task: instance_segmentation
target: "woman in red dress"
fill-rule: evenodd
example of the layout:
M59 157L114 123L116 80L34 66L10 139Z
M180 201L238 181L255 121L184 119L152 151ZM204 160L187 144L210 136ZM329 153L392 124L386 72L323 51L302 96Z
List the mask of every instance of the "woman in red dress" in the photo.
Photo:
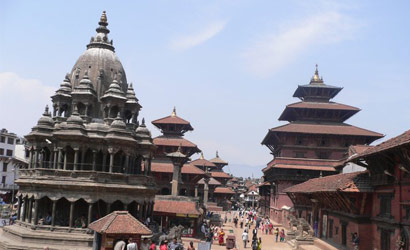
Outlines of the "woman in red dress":
M223 245L224 243L224 236L225 234L222 228L220 232L219 233L219 237L218 235L219 239L219 245Z

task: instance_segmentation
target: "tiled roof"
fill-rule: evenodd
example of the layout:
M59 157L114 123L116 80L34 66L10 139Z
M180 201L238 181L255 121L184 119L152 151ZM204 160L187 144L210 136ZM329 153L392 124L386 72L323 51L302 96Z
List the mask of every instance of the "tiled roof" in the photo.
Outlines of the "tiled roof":
M303 123L290 123L285 125L284 125L270 129L271 132L282 132L295 133L318 134L343 135L347 135L364 136L381 138L383 135L379 133L364 129L354 126L346 124L340 125L321 124Z
M114 234L133 234L148 235L152 234L151 230L149 229L142 223L126 211L115 211L98 220L91 223L88 227L93 230L99 233Z
M154 137L153 141L155 145L168 146L172 146L179 147L179 146L183 147L187 147L196 148L197 146L197 145L184 138L180 137L172 136L159 136L155 138Z
M187 121L183 119L178 116L174 115L176 116L169 115L171 116L169 116L152 121L152 124L156 125L157 124L175 124L190 125L190 122Z
M299 102L287 105L287 107L294 108L303 108L322 109L342 110L352 110L357 111L361 110L359 108L343 104L332 102L309 102L305 101L307 102Z
M209 181L208 185L221 185L221 183L215 179L211 177ZM203 178L196 183L201 184L203 184L201 185L205 184L204 178Z
M200 210L197 207L196 202L192 201L169 200L155 200L154 207L154 212L159 213L178 214L199 215L201 214Z
M289 193L304 193L327 192L335 192L339 191L346 192L369 192L373 191L372 187L370 183L370 179L367 171L363 171L359 172L349 173L333 175L324 177L311 179L305 182L290 187L284 190L284 192Z
M216 167L216 165L209 161L208 160L199 158L199 159L192 161L191 164L193 164L193 165L202 167L202 166L214 168Z
M235 194L235 193L231 188L225 187L216 187L214 191L214 193L230 194Z
M215 172L211 172L211 175L212 177L221 178L231 179L232 177L228 174L224 172L214 171Z
M287 169L292 169L309 170L326 171L336 171L334 167L324 166L319 166L301 165L293 165L279 164L275 164L277 165L273 165L272 168Z
M364 151L360 153L356 156L351 159L351 160L359 158L367 157L376 153L377 153L392 149L406 144L410 144L410 130L407 130L407 131L400 135L390 139L375 146L371 147Z
M173 173L173 164L171 163L156 162L152 162L151 165L151 170L152 172L163 173ZM197 167L189 163L185 164L184 164L181 170L181 173L183 174L187 174L204 175L202 174L206 173Z

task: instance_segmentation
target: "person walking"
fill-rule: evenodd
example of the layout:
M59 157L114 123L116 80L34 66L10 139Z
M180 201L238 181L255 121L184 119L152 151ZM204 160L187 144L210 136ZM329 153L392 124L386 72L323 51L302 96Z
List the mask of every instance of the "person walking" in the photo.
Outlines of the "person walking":
M261 250L261 245L262 241L260 236L258 240L258 250Z
M257 239L253 239L252 241L251 248L252 246L252 250L258 250L258 240Z
M186 249L189 250L196 250L194 246L194 244L192 240L189 244L188 248Z
M240 219L240 227L242 230L244 222L243 217L242 216Z
M275 236L275 241L278 242L279 230L279 228L276 228L274 232Z
M138 246L135 241L131 238L130 238L128 242L127 248L125 249L130 250L138 250ZM141 250L143 250L144 248L143 249L141 244ZM148 239L143 239L146 240ZM148 250L148 248L146 249L147 250Z
M354 250L358 250L359 248L359 243L360 241L357 233L356 231L353 235L352 243L354 247Z
M284 242L285 237L285 233L283 228L280 233L280 242Z
M222 246L224 243L224 239L225 233L223 229L221 227L221 230L218 235L218 241L220 246Z
M244 246L245 249L248 241L249 241L248 236L248 234L246 230L245 229L242 235L242 238Z

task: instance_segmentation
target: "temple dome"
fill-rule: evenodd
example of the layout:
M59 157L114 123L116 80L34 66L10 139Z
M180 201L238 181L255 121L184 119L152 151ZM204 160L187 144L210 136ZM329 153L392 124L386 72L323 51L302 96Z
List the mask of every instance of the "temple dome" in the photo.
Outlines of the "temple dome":
M87 50L80 56L73 67L70 75L71 77L71 84L75 87L79 85L79 81L83 78L84 74L88 71L88 76L92 83L95 90L96 90L98 99L99 98L104 95L105 91L107 90L114 79L117 79L119 85L124 93L126 93L128 86L125 72L121 62L115 53L115 50L112 44L112 40L109 40L107 36L110 31L107 29L108 23L104 12L100 20L95 37L92 37L90 42L87 46Z
M42 116L38 121L37 125L40 126L40 125L50 127L52 128L54 125L54 121L51 117L51 113L49 111L48 104L45 109L45 111Z

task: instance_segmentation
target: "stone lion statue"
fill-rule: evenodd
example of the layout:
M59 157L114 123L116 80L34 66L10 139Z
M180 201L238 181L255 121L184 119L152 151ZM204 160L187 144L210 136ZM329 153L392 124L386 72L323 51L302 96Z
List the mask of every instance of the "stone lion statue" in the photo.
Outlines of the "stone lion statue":
M162 242L164 240L170 241L177 237L178 241L181 241L182 234L184 227L181 225L177 226L175 226L170 229L168 234L166 235L161 235L159 238L159 242Z

